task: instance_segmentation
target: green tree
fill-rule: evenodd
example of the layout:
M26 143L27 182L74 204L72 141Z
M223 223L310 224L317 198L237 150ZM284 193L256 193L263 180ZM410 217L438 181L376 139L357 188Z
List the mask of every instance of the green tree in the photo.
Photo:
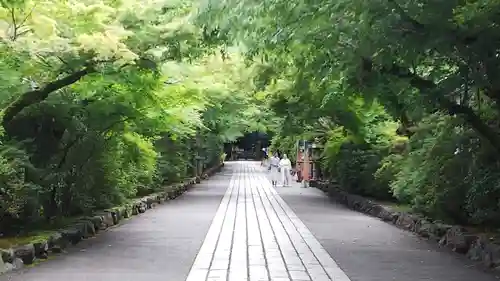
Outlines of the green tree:
M68 216L80 215L122 203L128 199L155 191L163 185L193 176L194 155L198 152L205 159L204 168L219 164L223 143L234 140L245 132L266 128L265 116L270 113L255 97L254 85L244 76L248 69L236 53L229 58L214 45L209 34L191 22L196 3L176 1L97 0L85 1L6 1L0 1L0 105L3 129L0 142L0 233L16 232Z
M499 62L497 40L500 26L496 15L500 5L494 1L364 1L284 1L280 0L252 1L205 1L198 14L198 22L216 35L222 45L241 44L247 56L268 66L261 74L273 111L284 119L280 138L313 134L325 143L323 166L348 190L369 195L386 195L392 190L398 199L412 204L415 209L428 215L466 223L499 224L495 218L500 209L497 201L490 199L498 196L497 182L500 141L498 128L499 106L498 76ZM377 187L369 185L378 181Z

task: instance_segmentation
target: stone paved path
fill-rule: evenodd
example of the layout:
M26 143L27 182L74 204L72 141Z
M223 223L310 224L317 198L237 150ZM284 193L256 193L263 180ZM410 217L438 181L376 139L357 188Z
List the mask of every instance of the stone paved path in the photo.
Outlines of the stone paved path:
M203 280L214 281L224 280L235 281L290 281L327 281L331 280L342 281L348 281L349 279L302 222L280 197L270 183L260 167L256 165L240 164L235 170L228 189L220 205L207 235L188 277L187 281L199 281Z
M68 253L45 262L37 266L9 275L0 276L0 281L203 281L320 281L324 280L335 281L490 281L499 280L491 274L480 271L464 258L439 249L407 232L398 229L377 219L351 211L333 202L317 189L289 188L272 188L268 180L266 171L260 167L258 162L228 162L224 171L199 185L185 194L100 235L79 244Z

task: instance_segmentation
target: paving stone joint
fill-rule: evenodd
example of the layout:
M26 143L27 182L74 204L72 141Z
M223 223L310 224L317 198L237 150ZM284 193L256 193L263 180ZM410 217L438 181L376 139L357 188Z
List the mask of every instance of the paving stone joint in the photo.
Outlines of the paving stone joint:
M228 188L222 200L203 243L189 273L186 281L344 281L350 280L344 272L331 257L309 230L285 202L271 185L263 168L258 165L251 165L243 163L237 163Z

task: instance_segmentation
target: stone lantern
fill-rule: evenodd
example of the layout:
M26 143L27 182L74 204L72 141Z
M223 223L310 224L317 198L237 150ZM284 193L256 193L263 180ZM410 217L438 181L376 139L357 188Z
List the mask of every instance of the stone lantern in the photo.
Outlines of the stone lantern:
M317 180L321 178L320 163L321 154L323 149L323 145L319 143L315 142L311 144L311 180Z

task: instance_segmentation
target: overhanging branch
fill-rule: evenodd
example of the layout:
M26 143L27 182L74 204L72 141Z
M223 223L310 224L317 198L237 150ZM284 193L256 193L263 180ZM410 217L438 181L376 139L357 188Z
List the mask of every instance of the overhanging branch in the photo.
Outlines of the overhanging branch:
M406 79L412 87L416 88L423 94L436 101L441 108L447 110L450 115L459 115L481 136L487 140L496 151L500 154L500 136L482 120L480 116L471 108L467 106L459 104L448 99L445 93L441 90L437 84L430 80L420 76L406 68L393 63L390 67L382 67L380 72L387 74L403 79ZM429 97L432 93L433 97Z
M68 75L62 78L49 83L40 89L30 91L22 94L20 98L10 105L6 110L3 119L2 123L5 128L21 111L27 107L42 101L46 99L49 95L51 93L67 86L75 83L85 76L95 71L93 67L89 66L81 70Z

